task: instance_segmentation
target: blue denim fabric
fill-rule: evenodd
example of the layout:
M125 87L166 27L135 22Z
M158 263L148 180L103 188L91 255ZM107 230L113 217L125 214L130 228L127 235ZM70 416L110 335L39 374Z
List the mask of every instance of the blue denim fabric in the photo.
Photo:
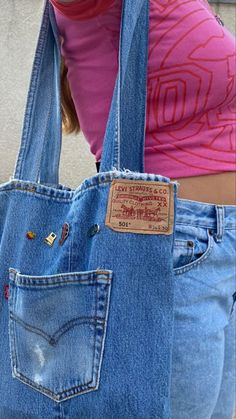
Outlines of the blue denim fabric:
M0 385L0 417L6 419L84 418L88 419L121 418L170 418L171 355L172 351L174 315L174 289L173 254L177 183L161 175L143 173L148 27L148 3L143 0L128 0L123 3L121 36L118 74L106 130L100 172L84 181L74 190L57 182L61 147L60 82L60 54L57 30L52 6L46 1L32 72L24 120L22 138L14 173L10 180L0 186L0 270L1 274L0 325L1 340L0 353L1 376ZM105 224L109 192L114 179L154 182L156 186L162 182L173 190L173 230L168 234L146 234L114 231ZM69 224L69 235L62 246L58 240L65 222ZM57 237L51 247L44 240L52 233ZM26 233L31 231L37 235L33 238ZM6 291L5 285L9 285L9 296Z
M22 138L14 174L7 183L0 185L0 285L0 362L1 368L0 391L0 419L76 419L80 418L103 419L143 418L178 419L231 419L234 401L234 388L235 314L233 307L235 287L234 256L236 207L208 204L176 199L177 184L160 175L143 173L143 150L146 90L145 85L148 3L141 0L125 0L123 8L119 60L119 69L107 125L100 173L85 180L74 190L58 183L58 171L61 147L60 88L59 83L60 49L53 10L46 1L32 73L25 115ZM171 183L174 193L174 235L151 235L115 232L104 225L109 191L113 179L133 179ZM64 221L70 225L69 236L61 247L57 240L51 248L44 242L45 237L53 231L59 238ZM30 230L37 233L32 242L24 236ZM4 297L4 285L10 285L8 299Z
M177 206L173 263L175 278L175 318L172 366L171 391L172 414L174 419L232 419L235 406L236 378L236 368L235 361L236 355L235 304L236 278L236 205L217 205L182 199L177 199Z
M173 268L175 276L174 335L172 358L171 391L171 410L173 419L232 419L236 408L236 330L235 315L236 287L236 205L218 205L178 198L177 203L174 247L173 252ZM101 166L98 161L97 170Z

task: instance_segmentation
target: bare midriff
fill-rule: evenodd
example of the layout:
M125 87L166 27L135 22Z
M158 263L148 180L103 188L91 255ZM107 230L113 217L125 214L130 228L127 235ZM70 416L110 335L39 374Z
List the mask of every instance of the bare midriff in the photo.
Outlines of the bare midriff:
M236 172L225 172L223 173L215 174L181 178L171 179L179 182L177 198L182 198L197 201L216 204L223 205L236 205Z

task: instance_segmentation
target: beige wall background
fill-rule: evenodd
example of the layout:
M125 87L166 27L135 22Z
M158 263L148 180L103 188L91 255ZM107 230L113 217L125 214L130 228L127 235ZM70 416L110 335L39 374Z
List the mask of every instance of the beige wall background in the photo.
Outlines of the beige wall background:
M13 173L14 168L20 144L26 100L39 28L43 6L43 0L0 0L0 63L1 67L0 78L0 121L1 125L0 138L0 183L7 182ZM72 135L67 136L63 136L60 166L60 182L70 187L75 188L87 177L94 175L96 172L94 156L90 152L89 147L83 135L81 134L76 136ZM210 3L214 9L221 17L226 27L235 35L236 19L235 13L236 9L236 4L232 2L228 4Z

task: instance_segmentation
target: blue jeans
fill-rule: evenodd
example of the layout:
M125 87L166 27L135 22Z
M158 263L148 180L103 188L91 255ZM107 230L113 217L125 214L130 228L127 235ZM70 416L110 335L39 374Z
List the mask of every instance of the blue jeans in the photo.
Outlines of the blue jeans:
M236 250L236 205L217 205L183 199L177 199L177 209L174 251L173 258L175 278L175 317L174 340L172 362L171 397L173 419L232 419L235 405L235 312L233 308L235 300L236 282L235 272Z
M173 419L232 419L235 403L236 376L235 359L235 316L234 305L236 297L236 277L235 273L236 255L236 205L219 205L177 198L175 237L173 253L173 265L175 276L175 316L174 339L172 362L171 397ZM96 162L97 170L101 166Z
M175 279L175 315L171 383L172 419L232 419L234 405L235 373L235 313L233 309L235 298L235 224L236 206L222 206L181 199L177 199L176 221L173 256ZM54 411L55 417L73 419L80 417L95 419L99 418L110 419L110 415L101 414L102 406L99 402L101 393L92 391L86 395L80 395L57 405L52 400L17 380L10 380L9 356L8 361L2 364L4 394L0 394L4 399L3 407L0 411L0 419L42 419ZM42 298L34 293L30 298L26 298L22 307L27 308L25 315L31 313L30 321L44 321L44 310L37 316L37 311L40 301L50 309L52 300L46 298L45 291L42 287ZM59 291L52 282L59 279L60 275L44 277L45 286L54 286L54 296L57 304L51 308L54 314L57 307L58 318L67 316L67 311L61 310L63 306ZM88 310L87 303L94 300L92 288L86 287L86 298L75 292L69 294L70 308L76 307L79 297L81 298L79 307L86 313ZM144 418L143 414L130 416L122 411L123 404L127 401L127 393L123 400L118 398L113 410L115 419ZM84 274L78 272L72 275L68 273L64 278L68 288L73 280L88 284L93 278L88 272ZM24 299L24 289L28 286L27 294L37 278L19 276L18 290ZM110 366L114 360L113 358L106 371L103 365L101 385L102 390L107 379L110 385L115 382L113 372ZM22 338L20 350L28 347L32 353L30 340L25 339L26 331L18 323L18 340ZM131 339L129 364L125 368L135 367L137 351ZM78 336L79 343L76 357L72 356L75 361L85 353L91 358L87 351L81 350L81 344L89 335ZM110 290L104 287L105 278L97 277L97 287L103 294L99 294L103 299ZM33 363L29 361L24 350L19 358L26 361L26 368L32 368L29 374L36 372ZM43 355L39 346L34 350L39 363L43 362ZM129 320L123 314L127 305L118 314L120 322L124 323ZM89 394L94 403L90 403L91 414L79 415L82 411L88 412ZM136 280L132 276L132 267L128 264L124 267L130 270L129 280ZM25 253L25 259L25 270L32 255ZM145 418L163 419L154 411L152 415ZM116 351L119 342L116 338L112 345L112 350ZM147 381L147 388L143 386L143 395L147 397L149 386ZM158 328L157 333L149 338L158 342ZM3 335L2 343L7 347L7 337ZM2 320L6 319L6 300ZM162 278L157 275L156 289ZM110 330L114 332L115 323L110 323ZM148 350L147 334L143 343ZM80 247L72 252L75 259ZM145 374L146 365L140 361ZM153 365L156 370L159 358ZM65 300L67 289L63 287ZM161 380L157 373L155 381ZM131 292L128 301L135 295ZM110 386L106 388L108 398ZM143 292L140 296L140 304L144 303L141 297ZM142 310L137 308L136 316ZM65 380L63 372L61 384ZM17 305L17 310L21 310L21 306ZM153 316L150 312L150 323ZM74 347L68 344L68 349ZM33 400L33 410L30 404ZM128 336L125 345L129 342ZM127 382L127 386L133 383Z
M57 33L51 9L46 3L33 69L25 116L21 145L13 176L10 181L0 186L1 244L0 262L1 282L4 287L0 300L0 328L1 332L0 419L125 419L170 419L169 400L169 384L173 336L174 276L172 261L174 238L173 234L151 235L123 233L117 234L105 226L108 196L113 180L122 179L169 182L168 178L144 173L143 155L146 89L145 76L147 65L147 31L148 3L143 0L126 0L123 7L119 72L115 88L104 141L101 173L84 181L75 191L59 183L58 168L61 146L61 122L59 86L60 65ZM218 315L219 297L223 314L234 290L232 264L228 273L232 289L220 290L218 295L207 297L202 309L203 317L209 322L208 298L215 310L210 322L213 327L208 337L208 323L199 326L205 339L201 348L210 346L212 355L218 360L218 353L210 340L215 330L223 331L224 315ZM194 366L195 357L183 341L183 364L176 357L177 341L173 361L173 371L186 369L186 354L190 355ZM61 248L59 240L54 245L48 240L62 237L61 227L70 225L70 235ZM209 418L201 403L197 413L190 408L187 413L189 419ZM222 225L217 224L217 236L209 237L210 249L214 239L219 240ZM175 205L176 184L172 183L173 196L168 202ZM178 304L184 298L185 288L176 294ZM227 252L224 252L219 268L225 267ZM208 373L205 369L201 382L219 370ZM159 221L176 219L171 215ZM186 394L177 392L186 401ZM200 362L205 358L198 352ZM186 330L189 318L183 323ZM217 381L215 375L209 385ZM208 267L208 274L212 274L212 268ZM228 222L233 214L226 215ZM32 232L37 234L32 242ZM208 289L219 288L215 284ZM211 255L204 263L206 267ZM194 375L192 382L198 382ZM223 213L219 209L218 218Z

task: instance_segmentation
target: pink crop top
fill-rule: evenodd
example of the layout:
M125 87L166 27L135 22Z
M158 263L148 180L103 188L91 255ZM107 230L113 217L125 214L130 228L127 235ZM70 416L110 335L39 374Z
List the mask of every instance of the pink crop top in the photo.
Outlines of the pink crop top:
M235 39L228 29L221 24L206 0L150 0L149 42L146 129L144 156L145 172L154 173L173 178L210 174L236 170L236 63ZM68 69L68 78L81 129L97 161L101 159L102 146L118 68L118 56L121 7L121 0L79 0L67 3L61 3L57 0L50 0L54 7L56 19L61 39L61 51Z

